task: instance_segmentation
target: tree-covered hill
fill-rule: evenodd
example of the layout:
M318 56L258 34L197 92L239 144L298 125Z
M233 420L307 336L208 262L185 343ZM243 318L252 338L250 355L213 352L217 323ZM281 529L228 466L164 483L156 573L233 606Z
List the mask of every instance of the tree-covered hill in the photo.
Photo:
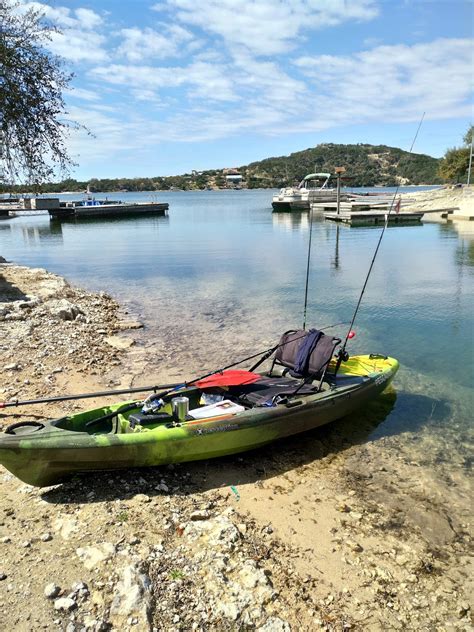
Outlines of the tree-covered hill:
M352 177L345 183L349 186L373 186L377 185L394 186L400 183L404 185L437 184L442 182L438 174L440 160L423 154L410 154L403 150L383 145L356 144L346 145L328 143L284 156L269 158L238 168L238 172L243 176L242 188L278 188L298 183L306 174L314 172L334 172L335 167L345 167L347 176ZM189 190L226 187L226 169L217 169L174 176L146 178L92 179L88 181L67 180L62 182L43 185L41 191L45 193L55 193L63 191L80 191L88 189L92 192L119 191L151 191L179 189ZM4 191L24 191L29 189L23 185L12 187L3 187Z
M342 166L346 168L346 175L351 176L350 182L351 186L373 186L377 185L394 186L398 184L434 184L442 182L437 174L439 160L423 154L410 154L403 150L383 145L354 144L350 145L330 144L323 144L285 156L267 159L253 163L241 169L250 186L255 186L260 181L262 186L278 187L301 180L307 174L313 172L334 172L334 168Z

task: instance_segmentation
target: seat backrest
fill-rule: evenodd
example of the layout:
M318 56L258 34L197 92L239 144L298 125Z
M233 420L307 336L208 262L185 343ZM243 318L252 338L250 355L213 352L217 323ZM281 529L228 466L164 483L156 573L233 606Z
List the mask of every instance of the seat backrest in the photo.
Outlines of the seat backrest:
M278 349L275 354L275 362L289 368L293 374L302 377L318 377L324 373L337 345L340 344L341 340L325 334L321 332L312 351L306 364L306 370L302 373L296 373L295 368L301 346L305 344L307 337L311 332L304 330L292 330L287 332L281 337Z

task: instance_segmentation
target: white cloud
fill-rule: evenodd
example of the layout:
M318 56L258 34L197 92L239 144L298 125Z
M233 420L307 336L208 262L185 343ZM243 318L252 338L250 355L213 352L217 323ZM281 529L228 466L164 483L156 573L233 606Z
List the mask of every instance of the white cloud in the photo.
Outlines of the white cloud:
M371 20L378 14L375 0L282 0L242 0L237 3L233 0L202 0L198 3L193 0L167 0L166 5L162 3L156 4L151 8L161 12L166 8L174 11L177 18L186 24L199 27L205 32L222 37L230 49L243 47L258 55L266 56L285 52L294 48L300 36L306 31L336 25L349 20Z
M325 129L361 123L417 121L424 110L430 119L469 116L469 99L472 82L472 41L465 39L441 39L423 44L386 46L376 39L365 39L366 50L345 55L303 55L292 60L288 51L317 50L317 31L351 21L369 21L377 15L377 0L243 0L239 3L229 0L165 0L153 6L155 19L140 28L132 21L124 28L117 27L112 16L83 7L73 9L36 2L27 4L42 9L64 32L54 35L49 47L64 58L79 63L75 81L79 88L67 94L71 116L96 134L95 140L80 133L74 136L73 150L86 156L103 158L124 148L138 156L160 142L188 142L209 141L249 134L269 136L305 132L309 135ZM87 75L81 75L81 62L88 65ZM91 81L102 88L96 92L90 89ZM172 66L163 61L175 58ZM88 109L76 107L82 102Z
M197 60L186 66L166 67L130 65L105 65L94 69L91 74L105 84L117 85L125 95L128 89L135 100L148 101L161 110L159 119L137 120L132 108L121 111L121 118L133 121L134 132L144 139L142 143L166 141L197 142L229 137L247 133L274 136L283 133L312 133L339 126L362 123L417 121L425 110L427 118L438 119L469 115L471 41L467 40L446 40L442 39L427 44L384 46L346 56L321 55L300 57L295 62L295 72L290 75L275 61L262 61L241 50L228 62L214 56L208 61Z
M126 57L129 61L138 62L146 59L148 63L152 58L160 59L182 55L186 52L187 47L194 38L189 32L177 25L173 25L170 27L164 25L160 31L149 28L141 29L136 27L123 29L119 32L122 42L117 51L118 54Z
M125 90L128 87L146 89L149 93L150 89L163 90L181 87L187 87L191 96L220 101L232 101L238 98L233 88L233 81L227 76L221 67L201 61L197 61L185 67L166 67L123 65L116 64L95 68L91 73L105 82L123 86Z
M349 56L337 56L325 55L300 57L294 64L312 81L315 92L315 106L322 112L321 116L307 120L305 127L311 129L319 120L322 125L329 121L330 126L354 122L383 120L394 121L407 121L419 119L423 111L431 118L448 118L468 115L470 107L469 99L472 93L472 41L467 39L440 39L429 43L412 45L381 46Z
M45 42L45 46L53 52L67 60L75 62L85 61L90 62L103 62L109 57L105 47L106 37L97 30L103 23L102 17L91 9L83 8L78 8L74 10L61 6L54 7L40 2L24 2L21 6L23 11L31 8L42 12L46 18L59 28L61 32L51 34L51 41Z
M75 12L78 21L83 28L90 29L94 29L102 24L102 18L98 14L93 11L89 9L83 8L79 8L75 10Z
M88 29L93 29L101 25L102 19L100 15L90 9L84 8L79 8L74 11L66 7L55 7L39 2L23 2L22 5L25 10L31 8L40 11L50 20L58 26L62 28Z
M73 87L65 91L65 95L89 102L93 101L94 102L100 100L100 95L96 92L86 89L77 87Z
M61 33L52 33L51 40L47 45L52 52L68 60L75 62L85 61L90 62L102 62L108 59L108 54L105 48L106 38L99 34L92 31L85 31L73 29L66 29Z

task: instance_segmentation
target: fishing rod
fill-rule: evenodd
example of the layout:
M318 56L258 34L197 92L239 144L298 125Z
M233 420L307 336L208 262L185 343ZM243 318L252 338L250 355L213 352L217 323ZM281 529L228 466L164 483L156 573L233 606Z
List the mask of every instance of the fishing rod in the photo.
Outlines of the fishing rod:
M190 386L199 381L250 360L265 354L267 357L262 358L262 362L269 357L278 348L289 343L285 342L258 352L224 367L218 369L201 376L185 382L149 386L135 387L126 389L112 390L89 393L57 396L27 400L13 400L4 402L0 402L0 409L11 407L16 407L28 405L59 402L91 398L102 397L132 393L153 392L159 398L185 387ZM346 324L347 321L322 327L322 329L329 329ZM260 361L250 369L254 371L261 362ZM158 390L163 390L166 392L157 393ZM301 337L306 337L306 331Z
M394 193L388 212L385 216L385 220L383 228L381 232L368 270L359 298L354 312L342 347L338 353L338 359L336 367L336 373L342 361L347 359L346 347L348 340L354 336L352 329L362 301L379 249L386 229L388 225L389 218L395 205L396 198L401 185L399 182ZM425 116L425 111L420 120L409 150L408 155L411 155L417 137Z
M111 395L116 395L132 393L136 393L154 391L175 387L180 385L176 383L177 384L167 384L151 386L136 387L127 389L113 390L89 393L71 395L57 396L27 400L13 400L5 402L0 402L0 409L19 406L44 403L50 403L98 397L105 397Z
M291 342L307 336L307 332L305 330L300 336L291 340L280 343L263 351L258 352L219 369L210 372L204 375L183 383L176 387L164 392L149 397L153 399L158 399L166 396L177 390L190 386L219 373L222 373L227 370L238 365L260 356L259 361L251 367L250 371L253 371L262 363L271 356L273 352ZM347 323L347 321L338 323L322 327L322 329L330 329Z
M307 258L306 282L305 287L305 294L303 316L303 330L307 329L306 328L307 301L308 297L309 274L310 270L311 247L312 241L313 212L310 203L310 208L309 212L310 216L309 235L308 251Z

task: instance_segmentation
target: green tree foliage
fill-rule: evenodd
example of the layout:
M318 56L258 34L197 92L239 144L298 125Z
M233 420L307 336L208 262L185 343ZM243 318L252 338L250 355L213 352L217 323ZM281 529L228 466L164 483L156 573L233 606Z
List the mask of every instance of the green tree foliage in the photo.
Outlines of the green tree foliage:
M0 126L2 134L4 178L14 181L20 178L27 181L39 183L51 178L55 172L66 173L71 162L65 146L65 134L74 124L64 119L65 109L62 92L69 84L71 77L63 68L61 60L43 48L56 29L46 22L42 13L33 6L25 9L21 2L13 0L0 0L0 66L2 70L0 78Z
M333 173L336 166L345 166L350 179L345 182L349 186L372 186L376 185L391 186L401 183L412 184L434 184L440 181L437 174L438 160L429 156L420 154L410 154L400 149L382 145L378 146L363 144L341 145L328 143L286 156L266 159L240 168L248 185L280 187L292 185L298 182L306 175L312 172L326 172Z
M474 125L471 125L464 136L463 139L465 145L470 146L472 142L474 135Z
M439 166L439 175L445 180L449 182L467 182L467 174L469 166L469 161L473 131L474 126L470 125L463 138L465 146L449 148L446 152Z
M467 182L467 172L469 164L470 147L463 147L461 148L452 148L447 150L439 168L439 175L445 180L451 182Z

